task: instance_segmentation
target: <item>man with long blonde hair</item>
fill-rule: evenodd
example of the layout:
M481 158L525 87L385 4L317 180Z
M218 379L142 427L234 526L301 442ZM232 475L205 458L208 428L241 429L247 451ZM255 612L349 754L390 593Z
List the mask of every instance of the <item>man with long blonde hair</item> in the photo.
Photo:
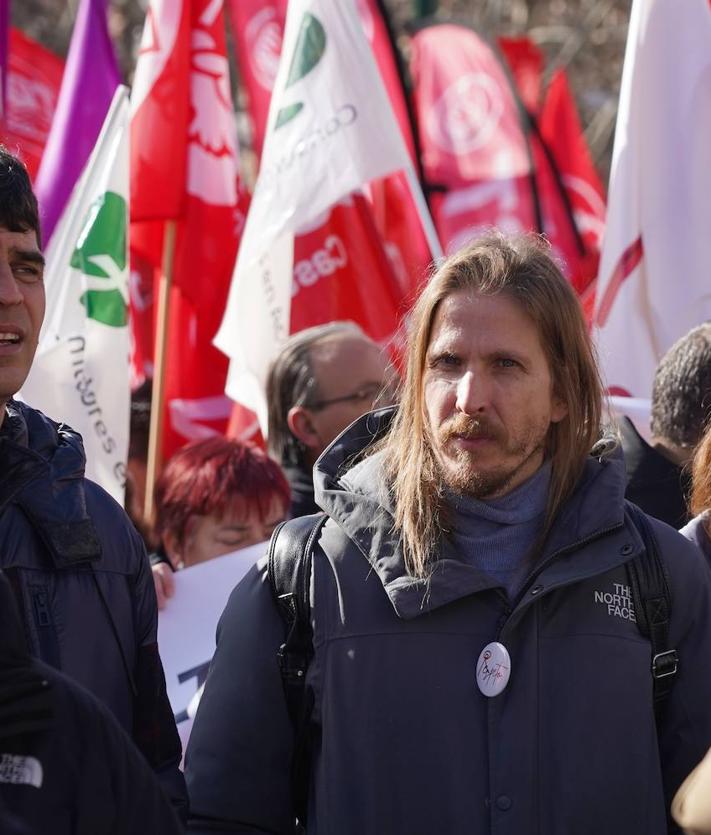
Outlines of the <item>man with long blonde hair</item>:
M534 237L510 239L492 233L449 258L438 268L413 309L401 406L366 414L321 455L315 467L316 500L327 516L315 539L305 581L291 602L309 614L294 624L312 635L308 666L284 666L286 629L270 590L281 535L272 540L272 572L260 562L234 592L221 621L216 653L186 758L193 832L293 832L296 810L308 832L394 834L617 835L667 833L668 799L711 742L711 594L707 570L696 550L676 532L625 505L623 460L600 439L601 387L593 351L578 301L542 241ZM673 609L667 623L670 652L655 654L637 622L629 563L652 565L652 538L665 565ZM674 684L655 719L653 675L664 672ZM305 680L300 710L293 711L293 679ZM306 791L292 776L307 774ZM295 734L289 713L299 716Z

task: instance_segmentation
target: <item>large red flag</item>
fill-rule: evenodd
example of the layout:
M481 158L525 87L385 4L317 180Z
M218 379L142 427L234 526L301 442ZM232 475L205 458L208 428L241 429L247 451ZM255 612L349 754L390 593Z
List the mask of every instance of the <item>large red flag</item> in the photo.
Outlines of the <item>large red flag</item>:
M0 123L0 137L5 145L18 153L25 163L31 176L36 175L50 128L59 93L65 63L59 58L13 26L10 30L6 108Z
M161 43L171 43L172 53L164 57L162 74L155 74L154 84L135 113L133 141L137 157L132 196L136 219L147 222L135 224L135 251L154 272L160 268L163 238L161 218L176 220L165 383L165 415L163 433L163 459L190 440L225 431L232 403L224 394L228 360L211 345L225 306L245 210L245 198L239 186L237 147L226 54L222 4L209 0L194 0L180 4L174 1L156 5L148 21L160 50ZM140 280L140 270L134 270L135 359L151 360L151 347L137 345L149 330L145 316L153 316L150 282ZM159 199L165 183L169 191L164 205ZM142 107L148 106L150 118L142 121ZM142 304L142 316L135 309ZM169 91L172 101L164 100Z
M451 252L482 230L493 227L509 232L544 231L576 290L587 299L594 279L604 216L604 200L601 186L588 152L564 72L556 72L541 104L542 54L526 39L499 41L512 73L513 88L493 50L471 30L454 25L436 25L420 30L413 39L412 67L426 181L432 192L433 215L442 241Z
M451 252L457 249L480 229L495 226L511 233L534 228L536 221L530 194L531 163L514 96L507 78L493 51L472 31L463 27L444 24L422 28L412 39L411 68L425 181L430 192L434 219L444 247Z

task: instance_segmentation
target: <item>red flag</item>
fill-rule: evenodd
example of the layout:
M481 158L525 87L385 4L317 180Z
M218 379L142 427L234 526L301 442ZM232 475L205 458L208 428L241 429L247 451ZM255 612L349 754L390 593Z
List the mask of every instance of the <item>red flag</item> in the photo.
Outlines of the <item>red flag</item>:
M443 24L423 28L413 36L411 64L425 178L431 186L450 188L484 180L512 178L526 175L531 171L525 141L520 125L515 101L508 80L491 48L472 31L460 26Z
M458 248L480 229L495 226L510 233L535 228L535 221L529 179L531 167L524 135L520 125L516 102L507 78L491 48L469 29L448 24L431 26L420 30L413 38L411 64L425 179L430 190L433 215L443 245L450 251Z
M132 117L131 132L131 222L176 218L183 212L185 173L187 158L187 127L190 111L188 92L190 69L190 0L153 0L148 7L131 96Z
M400 298L400 291L371 215L368 204L362 195L354 193L333 207L323 222L296 236L294 248L294 274L290 328L292 333L314 325L335 320L349 319L357 323L376 341L383 342L391 338L397 328Z
M238 155L230 89L222 5L211 0L194 0L181 4L170 2L158 6L149 21L160 51L169 42L173 53L161 56L164 70L135 112L133 145L141 143L146 124L153 126L146 142L136 149L132 203L136 208L134 219L176 218L176 226L165 380L164 460L187 441L225 431L232 403L224 394L228 360L212 345L225 305L246 208L238 177ZM156 273L160 268L163 224L155 221L133 224L134 254L143 257ZM145 318L150 305L146 304L134 327L134 359L146 361L153 351L137 343L149 331ZM137 298L147 302L151 295L145 281L136 276L134 306ZM171 186L164 205L159 199L166 183ZM171 25L164 24L166 13L172 15ZM173 101L167 102L163 96L169 91Z
M398 282L399 289L403 299L412 301L423 281L432 258L404 172L373 182L369 194L375 224ZM413 168L417 170L416 147L406 97L389 31L378 0L358 0L357 5L366 35L370 43L389 99L413 163Z
M558 68L553 75L542 107L539 122L542 140L547 144L557 169L557 182L549 186L552 197L549 207L544 207L544 216L552 227L550 237L555 247L559 250L567 265L571 281L588 305L593 301L593 282L597 272L606 212L604 190L591 158L564 70ZM570 221L570 212L577 231L577 238Z
M510 233L537 230L544 231L564 266L567 275L585 302L595 273L604 217L603 191L588 152L564 73L557 72L539 109L542 53L525 39L500 41L521 98L527 107L524 111L494 52L472 31L460 26L436 25L420 30L413 39L412 66L426 180L430 188L433 213L440 237L449 251L455 250L483 229L494 227ZM540 109L540 128L535 118Z
M251 120L253 149L259 158L261 153L272 90L276 77L281 49L286 12L287 0L230 0L230 19L241 83L247 94L248 110Z
M394 361L400 361L394 337L403 313L401 288L374 223L368 201L360 194L354 193L337 204L321 219L295 237L290 332L294 333L312 326L336 320L349 320L358 323L370 337L389 348ZM234 404L228 434L243 440L262 441L256 416L240 404Z
M542 51L527 37L508 38L500 36L497 40L500 49L511 71L521 101L530 113L535 114L539 111L542 94L542 78L544 66L544 57Z
M64 62L53 53L22 33L19 29L12 27L10 31L6 109L0 122L0 135L4 144L14 151L18 151L32 178L36 174L46 142L60 89L64 66Z

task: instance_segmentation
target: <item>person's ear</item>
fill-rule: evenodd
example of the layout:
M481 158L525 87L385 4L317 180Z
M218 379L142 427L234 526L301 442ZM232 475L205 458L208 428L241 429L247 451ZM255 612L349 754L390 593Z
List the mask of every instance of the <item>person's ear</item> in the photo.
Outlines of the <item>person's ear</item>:
M296 439L309 449L320 449L322 445L316 428L310 410L300 406L294 406L289 411L287 415L287 424L289 429Z
M568 416L569 410L566 402L561 398L555 395L552 402L551 419L551 423L558 423Z
M184 548L173 531L166 531L162 538L164 549L174 569L177 569L180 563L184 561Z

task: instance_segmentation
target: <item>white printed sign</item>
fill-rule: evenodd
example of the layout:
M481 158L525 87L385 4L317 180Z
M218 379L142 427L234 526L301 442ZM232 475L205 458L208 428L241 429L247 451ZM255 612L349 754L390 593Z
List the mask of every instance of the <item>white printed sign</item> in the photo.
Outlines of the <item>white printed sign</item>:
M184 750L186 746L199 700L196 696L205 681L210 662L215 650L215 636L217 624L232 590L252 566L266 553L268 543L264 542L175 573L175 593L159 614L158 631L158 642L166 679L168 696L174 713Z

